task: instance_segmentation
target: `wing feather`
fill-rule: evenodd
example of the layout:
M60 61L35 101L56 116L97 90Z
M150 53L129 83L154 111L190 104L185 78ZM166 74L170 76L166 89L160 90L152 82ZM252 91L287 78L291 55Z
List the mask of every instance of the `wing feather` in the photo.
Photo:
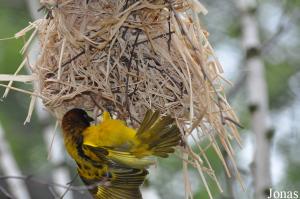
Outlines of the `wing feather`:
M151 155L163 157L167 157L169 153L173 153L174 151L173 147L177 146L180 141L180 132L173 118L169 116L165 116L161 117L158 111L154 111L148 110L143 121L142 122L137 132L136 136L140 143L140 144L135 146L131 151L135 156L141 158Z
M83 182L90 187L89 192L93 195L95 199L142 199L141 193L140 191L140 187L143 183L145 178L148 173L146 169L137 169L123 168L117 165L116 168L109 168L110 175L108 175L107 179L101 178L103 179L97 179L89 180L80 175ZM92 186L95 185L95 187ZM97 185L100 184L102 185Z
M122 151L118 151L114 149L111 149L107 147L97 147L86 145L83 147L87 148L95 154L103 161L103 159L106 163L113 164L117 164L122 166L125 167L133 168L142 169L149 167L151 165L155 164L156 160L152 157L137 158L135 155L129 152Z

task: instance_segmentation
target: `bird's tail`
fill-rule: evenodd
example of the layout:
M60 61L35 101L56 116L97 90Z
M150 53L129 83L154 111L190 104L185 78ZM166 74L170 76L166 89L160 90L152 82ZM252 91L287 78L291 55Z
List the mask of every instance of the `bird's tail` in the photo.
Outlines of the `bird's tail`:
M95 199L142 199L140 188L133 188L129 189L110 187L106 187L102 186L98 188L98 194L95 194L93 195Z
M110 184L107 186L99 186L97 192L94 196L97 199L142 199L142 196L140 191L140 187L144 181L145 178L148 173L146 170L133 169L127 168L119 168L112 172L112 179L110 180Z
M143 183L147 174L148 174L147 170L143 169L139 169L125 168L117 166L119 168L112 168L108 174L109 174L106 181L101 180L102 184L97 186L97 181L99 184L99 179L88 180L81 176L81 178L85 184L92 188L88 189L95 199L143 199L140 191L140 187Z
M178 145L180 141L180 131L175 123L174 119L169 116L165 116L161 117L159 111L154 111L148 110L136 134L139 143L132 149L132 153L139 157L143 157L147 156L152 155L163 157L167 157L169 153L174 153L174 147Z

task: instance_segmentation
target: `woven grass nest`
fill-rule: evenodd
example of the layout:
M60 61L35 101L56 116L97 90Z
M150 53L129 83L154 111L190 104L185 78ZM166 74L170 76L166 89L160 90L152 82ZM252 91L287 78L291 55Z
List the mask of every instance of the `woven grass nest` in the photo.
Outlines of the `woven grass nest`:
M92 0L88 1L78 0L43 0L42 3L47 10L47 16L34 22L26 29L20 32L19 36L33 28L35 29L32 37L37 34L41 47L40 53L35 65L31 67L32 75L32 81L37 85L33 96L42 98L44 104L59 120L67 110L76 107L96 112L100 109L112 111L118 118L125 119L131 125L137 128L147 109L158 109L164 114L169 114L175 117L185 140L190 137L198 145L194 151L187 142L181 149L181 156L184 162L184 169L187 175L188 164L194 166L199 172L209 193L209 188L205 180L205 173L218 183L213 168L205 154L206 149L212 147L218 155L230 177L230 172L221 153L225 150L234 163L233 150L231 143L234 138L240 144L240 140L236 127L238 120L225 98L222 84L226 81L221 77L222 69L207 39L208 35L207 31L201 27L198 14L207 12L198 0ZM204 147L199 143L207 139L210 143ZM186 192L190 192L189 186L186 186ZM188 175L184 178L188 182Z

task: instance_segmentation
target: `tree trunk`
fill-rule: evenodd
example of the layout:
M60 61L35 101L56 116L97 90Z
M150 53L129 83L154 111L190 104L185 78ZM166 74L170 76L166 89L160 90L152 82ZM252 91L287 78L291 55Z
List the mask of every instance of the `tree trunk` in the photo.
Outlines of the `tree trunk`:
M251 115L251 128L255 136L255 148L253 170L255 199L265 199L271 185L270 162L270 126L268 123L268 94L265 76L265 68L264 63L261 57L261 48L259 36L259 29L258 22L256 18L256 11L258 7L256 0L237 0L241 13L242 43L246 53L245 64L247 72L247 80L249 104L249 108Z

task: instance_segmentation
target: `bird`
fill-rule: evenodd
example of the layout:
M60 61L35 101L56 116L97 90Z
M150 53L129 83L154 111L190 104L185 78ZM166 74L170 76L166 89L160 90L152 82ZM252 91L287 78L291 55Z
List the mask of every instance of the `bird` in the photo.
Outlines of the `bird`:
M92 195L96 199L142 199L140 188L148 174L148 170L149 166L155 164L155 157L161 157L165 158L175 151L174 147L179 145L181 138L180 130L171 116L162 116L159 111L147 110L143 119L138 129L131 128L122 120L112 118L109 112L104 111L102 115L102 121L96 124L91 123L95 120L86 113L83 109L75 108L65 113L61 123L66 150L75 161L77 165L77 170L78 174Z

